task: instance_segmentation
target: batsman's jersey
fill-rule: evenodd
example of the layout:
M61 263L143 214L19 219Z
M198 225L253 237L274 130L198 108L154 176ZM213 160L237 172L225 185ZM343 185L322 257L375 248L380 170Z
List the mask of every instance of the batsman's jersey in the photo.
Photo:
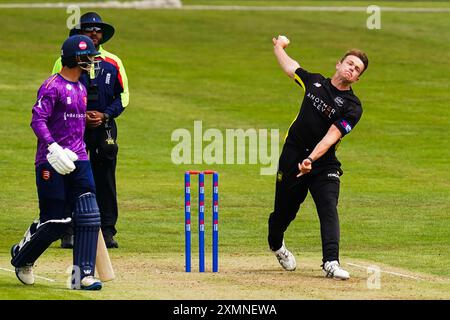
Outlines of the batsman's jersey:
M312 151L317 144L321 141L333 124L339 129L343 136L351 132L361 117L362 113L361 101L355 96L352 90L339 90L331 84L331 79L318 74L310 73L299 67L295 72L295 81L306 91L301 106L299 113L289 129L286 139L286 143ZM314 163L317 165L339 163L334 153L339 142L334 145L320 158Z
M37 95L37 100L32 110L32 117L31 126L38 138L35 164L38 165L46 162L47 149L49 144L56 142L64 148L68 148L77 154L79 160L88 160L85 144L83 140L85 125L87 98L86 88L79 82L71 82L65 79L60 74L54 74L41 85Z

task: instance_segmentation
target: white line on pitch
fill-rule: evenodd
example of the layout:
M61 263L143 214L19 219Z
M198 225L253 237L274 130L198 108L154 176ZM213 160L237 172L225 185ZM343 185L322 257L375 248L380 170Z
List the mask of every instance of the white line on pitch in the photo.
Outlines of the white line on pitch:
M35 274L35 278L41 279L51 282L55 282L56 280L40 276L36 275ZM0 270L4 271L9 272L15 273L15 271L10 269L0 267Z
M380 272L381 272L398 276L409 278L417 280L421 280L420 278L403 274L395 272L387 271L383 270L382 271L380 267ZM352 263L345 263L348 265L357 267L366 269L370 266L364 266Z

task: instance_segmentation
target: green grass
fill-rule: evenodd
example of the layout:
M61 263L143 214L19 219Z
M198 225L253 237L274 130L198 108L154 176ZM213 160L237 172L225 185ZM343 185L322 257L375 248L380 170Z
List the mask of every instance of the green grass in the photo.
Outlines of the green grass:
M318 0L313 1L311 0L243 0L181 0L183 5L230 5L253 6L365 6L376 5L386 7L449 7L450 5L449 1L431 1L409 0L393 0L371 1L352 0L340 1ZM67 0L0 0L0 4L19 3L70 3L82 3L86 2L93 3L97 2L100 3L107 2L107 0L79 0L75 1ZM133 0L120 0L120 2L130 2Z
M255 6L365 6L376 5L386 7L448 7L450 4L446 1L412 1L408 0L394 1L389 0L379 1L362 1L356 0L338 1L318 0L314 1L294 0L220 0L182 0L183 5L232 5Z
M272 52L271 37L284 33L292 40L287 52L307 69L331 76L336 60L350 47L360 47L368 53L371 65L354 90L363 102L364 114L358 126L341 144L338 154L345 172L341 185L340 211L343 257L373 261L416 272L449 277L450 213L449 135L450 113L448 106L450 63L446 57L450 49L450 32L447 26L448 14L420 14L382 13L382 30L372 31L365 29L367 15L363 13L295 12L253 12L101 10L102 19L115 25L117 32L114 39L104 47L120 56L124 62L130 82L130 105L118 121L120 153L117 173L120 213L118 239L121 245L120 254L123 260L139 254L181 256L183 252L183 170L207 165L175 166L171 161L171 134L177 127L192 130L194 120L202 120L204 129L217 128L224 132L228 128L278 128L282 138L298 111L302 91L280 71ZM7 267L10 244L18 241L33 218L38 215L33 162L35 147L35 138L29 126L37 88L49 74L67 32L64 28L65 10L0 10L2 21L0 85L0 182L0 266ZM274 193L274 176L259 176L259 165L216 165L220 173L221 225L221 255L228 256L240 251L256 255L267 255L266 234L268 216L272 209ZM320 257L321 249L318 220L312 201L308 198L286 235L286 241L293 250ZM97 297L82 293L73 293L41 285L39 290L17 287L15 279L0 272L0 299L88 299ZM51 264L52 257L70 259L70 255L54 248L47 253L40 264Z

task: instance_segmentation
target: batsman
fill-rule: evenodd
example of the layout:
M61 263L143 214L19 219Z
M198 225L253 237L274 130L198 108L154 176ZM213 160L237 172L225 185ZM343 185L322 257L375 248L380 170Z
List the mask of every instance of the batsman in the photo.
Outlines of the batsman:
M296 261L294 256L286 247L283 239L285 231L296 216L309 190L315 203L319 218L322 244L322 270L326 277L345 280L350 278L349 273L340 266L339 255L340 228L337 208L339 195L340 179L343 172L335 153L339 142L354 129L362 114L361 102L353 92L351 85L356 82L368 67L368 59L365 53L356 49L350 50L336 63L335 72L331 78L327 78L320 74L310 72L301 67L298 62L289 57L285 51L289 41L285 36L273 37L274 53L283 71L299 85L305 92L299 113L288 131L280 158L277 176L274 211L269 216L268 240L270 248L284 269L290 271L296 270Z
M23 284L30 285L34 284L33 266L35 262L51 244L62 236L73 220L75 231L73 255L72 289L101 290L102 282L94 277L98 236L101 221L95 194L95 185L83 138L85 129L87 97L86 88L78 81L82 73L90 71L94 58L98 53L91 39L83 35L75 35L67 39L62 45L61 52L62 70L44 81L37 94L37 100L32 109L32 117L31 126L37 138L37 150L35 160L36 183L39 202L39 219L34 221L25 233L24 238L11 248L12 262L17 277Z
M87 106L86 129L84 139L88 152L97 192L97 197L102 223L101 228L107 248L118 248L119 244L114 237L117 232L116 226L119 213L118 209L116 183L116 169L119 147L117 141L118 131L115 119L119 117L128 105L129 101L128 79L121 59L104 49L103 45L113 37L115 30L113 26L102 21L100 15L95 12L87 12L80 17L80 23L75 28L71 29L69 35L81 34L90 37L99 53L94 60L94 68L88 73L82 74L80 80L87 89ZM73 230L69 229L62 239L61 248L73 248ZM53 68L53 74L59 72L62 68L61 59L57 59Z

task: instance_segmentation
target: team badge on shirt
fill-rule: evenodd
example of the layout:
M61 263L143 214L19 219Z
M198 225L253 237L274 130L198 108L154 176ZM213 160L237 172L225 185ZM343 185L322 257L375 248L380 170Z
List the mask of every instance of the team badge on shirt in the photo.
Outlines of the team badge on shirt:
M334 100L336 104L340 107L342 107L344 103L344 99L338 96L334 98Z

